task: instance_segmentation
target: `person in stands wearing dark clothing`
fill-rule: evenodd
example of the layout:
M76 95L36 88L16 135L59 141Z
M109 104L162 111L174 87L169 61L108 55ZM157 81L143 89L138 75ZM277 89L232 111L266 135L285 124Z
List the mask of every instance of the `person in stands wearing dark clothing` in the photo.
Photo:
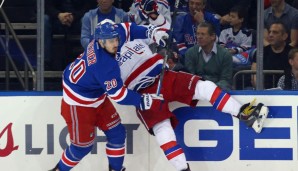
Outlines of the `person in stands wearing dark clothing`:
M285 25L281 22L276 22L272 23L269 29L268 35L268 39L269 45L264 47L263 56L263 69L266 70L285 70L286 68L290 68L290 66L288 62L288 54L289 52L292 48L286 41L288 37L288 33L287 33ZM276 87L276 82L274 86L273 83L273 79L272 75L265 75L264 78L264 88L266 89ZM256 56L254 55L252 64L251 69L252 70L256 70ZM255 86L256 84L256 75L252 76L252 85Z
M271 24L272 23L276 21L282 21L285 25L288 36L287 41L293 47L298 45L298 10L294 8L285 2L285 0L270 0L271 4L271 7L267 8L264 12L264 27L265 25L264 34L264 45L268 45L268 39L267 41L268 33L268 29Z
M44 33L45 37L45 62L46 66L48 65L53 66L57 66L57 64L53 62L51 51L52 45L52 34L62 34L67 35L71 34L76 35L80 35L81 27L81 19L86 11L96 6L96 0L45 0L45 14L44 21L45 29Z
M220 17L220 21L221 25L228 25L229 23L229 13L231 8L237 5L242 6L249 8L252 0L208 0L206 3L206 9L216 14Z
M290 68L286 68L284 72L284 74L279 80L277 86L278 87L284 90L298 90L298 49L296 48L294 48L290 50L288 57L288 61L291 66Z

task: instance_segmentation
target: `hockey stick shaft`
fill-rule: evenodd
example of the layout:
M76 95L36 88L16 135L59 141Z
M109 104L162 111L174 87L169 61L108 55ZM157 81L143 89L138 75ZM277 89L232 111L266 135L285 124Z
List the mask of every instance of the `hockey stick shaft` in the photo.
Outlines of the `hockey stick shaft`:
M166 51L164 59L162 66L162 70L158 81L158 85L156 95L159 96L161 91L162 85L163 80L166 68L166 63L167 63L169 48L170 50L173 40L173 28L175 24L176 17L178 10L178 8L180 0L175 0L175 4L174 8L175 7L172 19L172 21L169 34L169 38L167 40L166 47Z

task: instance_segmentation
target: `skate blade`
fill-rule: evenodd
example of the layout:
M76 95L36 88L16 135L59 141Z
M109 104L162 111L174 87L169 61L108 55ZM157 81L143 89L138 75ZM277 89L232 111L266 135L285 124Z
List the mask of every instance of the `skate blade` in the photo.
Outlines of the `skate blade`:
M262 106L261 111L260 111L258 119L253 123L252 127L255 131L256 133L260 133L262 130L265 119L266 119L269 112L269 111L268 107L264 106Z

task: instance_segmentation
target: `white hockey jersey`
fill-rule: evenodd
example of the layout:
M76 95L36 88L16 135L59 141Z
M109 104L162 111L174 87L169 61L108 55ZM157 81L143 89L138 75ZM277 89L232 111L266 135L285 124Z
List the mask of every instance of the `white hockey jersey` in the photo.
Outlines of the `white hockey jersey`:
M252 44L252 34L250 30L243 28L241 28L238 32L234 32L233 29L234 28L227 28L222 31L219 38L219 44L221 44L225 45L226 48L233 48L237 50L239 54L251 48Z
M154 53L150 50L148 44L149 40L145 41L140 39L135 40L124 44L121 49L120 54L117 58L118 64L120 68L121 76L124 84L128 89L133 90L138 90L142 88L145 88L149 86L154 82L156 77L161 73L163 58L161 55Z
M163 61L163 56L156 53L152 53L152 52L148 45L154 42L150 39L135 39L132 41L126 41L123 45L120 50L120 54L117 55L116 59L120 68L121 78L124 84L128 89L137 91L142 88L145 88L149 86L154 83L156 77L161 73ZM166 29L170 29L170 23L164 16L160 14L156 20L149 20L151 24L156 25L162 28Z

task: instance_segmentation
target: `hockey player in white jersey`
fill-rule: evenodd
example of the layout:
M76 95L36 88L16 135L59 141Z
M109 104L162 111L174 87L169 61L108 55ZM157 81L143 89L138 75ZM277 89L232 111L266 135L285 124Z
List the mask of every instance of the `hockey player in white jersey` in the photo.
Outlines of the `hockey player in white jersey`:
M245 122L248 126L253 128L257 133L261 132L264 120L267 116L268 112L268 108L261 103L254 107L254 102L242 105L227 93L223 91L211 81L203 80L198 76L182 72L165 71L164 79L162 84L161 93L164 100L158 111L147 110L145 111L137 110L137 114L140 119L149 132L154 135L157 141L170 163L174 166L177 171L190 171L183 150L177 142L173 129L177 123L176 118L169 109L168 102L177 101L191 106L195 106L197 100L208 100L213 106L216 109L223 112L228 113ZM148 93L153 94L157 92L159 76L161 72L163 60L163 56L152 52L144 40L133 40L135 41L125 43L122 47L120 53L116 58L120 67L122 80L127 88L141 93Z

